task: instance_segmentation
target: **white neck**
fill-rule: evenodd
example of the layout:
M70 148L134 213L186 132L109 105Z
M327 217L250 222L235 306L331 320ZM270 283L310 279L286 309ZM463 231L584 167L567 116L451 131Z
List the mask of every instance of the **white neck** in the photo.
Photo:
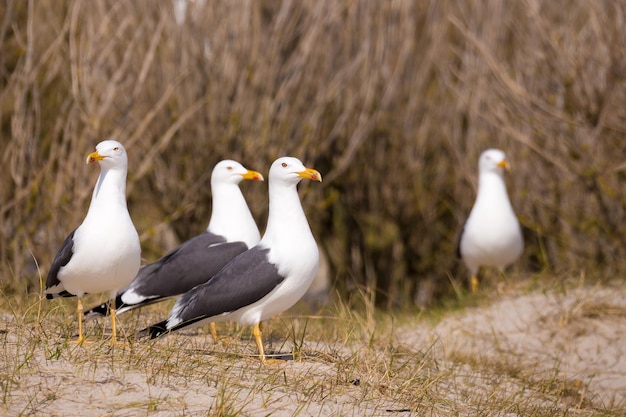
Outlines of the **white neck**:
M299 245L303 239L310 239L314 244L314 239L300 201L297 190L296 184L285 186L285 184L274 186L270 182L269 189L269 211L267 227L264 235L262 241L272 245L276 242L281 242L281 245Z
M230 183L212 184L212 212L207 231L226 237L228 242L240 241L245 242L249 248L257 244L260 239L258 228L238 185Z
M508 196L504 179L502 173L490 172L484 172L479 175L479 180L476 205L480 205L484 204L491 205L495 199L500 202L504 200L512 212L512 208Z
M110 169L101 168L101 172L99 176L93 192L90 206L88 214L99 209L105 204L109 204L112 202L125 208L127 207L125 192L126 194L126 182L127 170L120 168L108 168Z

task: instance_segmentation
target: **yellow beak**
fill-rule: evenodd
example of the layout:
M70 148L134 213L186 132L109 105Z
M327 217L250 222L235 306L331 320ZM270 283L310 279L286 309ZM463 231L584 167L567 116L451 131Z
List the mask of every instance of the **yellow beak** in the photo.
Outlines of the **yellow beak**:
M503 160L497 164L497 166L505 170L508 170L510 167L506 159Z
M86 162L87 164L102 160L106 157L98 153L98 151L96 151L91 153L87 156Z
M306 168L305 170L297 173L300 177L308 179L315 181L322 182L322 177L320 173L316 170L311 168Z
M255 181L264 181L264 178L260 172L249 170L244 174L241 175L245 179Z

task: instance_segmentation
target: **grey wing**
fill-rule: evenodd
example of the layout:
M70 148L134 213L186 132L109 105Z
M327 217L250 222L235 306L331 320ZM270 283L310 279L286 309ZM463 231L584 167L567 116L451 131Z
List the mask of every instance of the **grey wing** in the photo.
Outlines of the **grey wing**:
M211 280L194 288L178 300L173 311L178 310L176 316L181 319L183 323L193 321L201 317L206 318L234 311L246 306L250 305L264 297L277 287L286 278L280 275L276 266L268 261L267 254L270 250L256 246L240 255L229 263Z
M464 224L458 236L456 244L456 255L458 259L462 259L461 246L461 240L463 236L463 234L465 230L465 224Z
M68 235L54 259L48 274L46 281L46 298L49 299L62 296L74 296L63 289L64 288L58 277L58 275L60 268L68 264L72 257L73 253L74 242L73 239L76 229Z
M142 267L137 276L126 290L131 289L136 293L149 298L163 298L170 297L185 293L192 288L207 281L231 260L248 249L244 242L226 242L225 237L206 232L187 241L155 262Z

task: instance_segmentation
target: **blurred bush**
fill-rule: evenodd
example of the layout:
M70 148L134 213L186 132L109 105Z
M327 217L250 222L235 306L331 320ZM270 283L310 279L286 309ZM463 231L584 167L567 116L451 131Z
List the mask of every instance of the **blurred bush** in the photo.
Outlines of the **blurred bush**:
M345 296L356 288L367 291L379 306L390 307L414 302L427 303L450 289L450 279L465 283L467 273L454 256L455 239L474 200L478 154L489 146L505 149L513 167L507 179L513 204L525 229L527 250L516 268L526 274L541 271L560 273L578 271L613 277L624 273L626 252L623 180L626 168L626 39L624 2L607 1L369 1L153 1L7 0L0 2L0 120L3 169L0 174L0 257L4 292L25 282L33 292L39 288L38 264L44 277L61 241L84 217L97 173L83 159L102 138L115 137L125 144L130 154L129 207L141 236L145 259L152 261L174 244L163 236L184 240L206 228L210 211L209 173L216 162L229 157L264 173L276 157L291 154L323 172L324 184L302 184L301 191L312 229L328 255L334 286ZM255 184L241 185L262 229L267 215L266 187Z

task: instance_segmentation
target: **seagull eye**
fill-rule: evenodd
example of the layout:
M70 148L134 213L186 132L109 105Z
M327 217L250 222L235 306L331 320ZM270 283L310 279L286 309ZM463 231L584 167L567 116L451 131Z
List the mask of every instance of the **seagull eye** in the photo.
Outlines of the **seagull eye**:
M232 166L228 166L227 169L228 170L230 171L234 168Z
M114 146L113 151L118 152L119 151L119 147L115 147Z
M288 164L285 162L284 162L281 164L283 168L286 168Z

